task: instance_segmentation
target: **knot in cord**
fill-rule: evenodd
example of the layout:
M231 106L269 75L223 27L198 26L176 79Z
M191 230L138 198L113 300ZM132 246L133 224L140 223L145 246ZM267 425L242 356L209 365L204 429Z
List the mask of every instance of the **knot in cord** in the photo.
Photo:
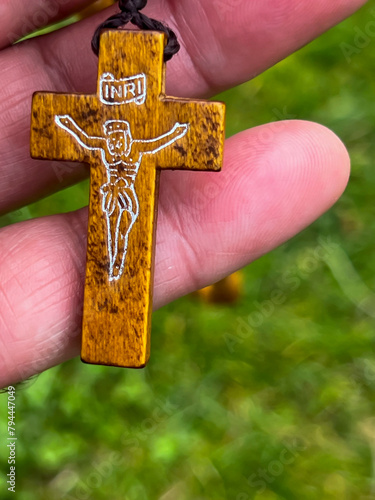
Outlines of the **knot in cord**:
M102 23L95 31L92 41L92 50L97 55L99 54L100 38L101 31L104 29L116 29L130 22L142 30L151 30L164 32L167 37L167 43L164 52L164 61L167 62L181 49L176 35L171 29L160 22L150 18L140 12L147 4L147 0L119 0L119 4L120 12L112 16Z
M119 6L120 10L124 12L137 13L144 8L147 4L147 0L119 0Z

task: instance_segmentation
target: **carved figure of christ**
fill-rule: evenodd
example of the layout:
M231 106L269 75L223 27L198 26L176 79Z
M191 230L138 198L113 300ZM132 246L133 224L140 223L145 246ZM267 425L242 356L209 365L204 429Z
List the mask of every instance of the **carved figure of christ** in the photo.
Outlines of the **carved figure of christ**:
M165 67L163 63L165 36L157 32L110 30L101 34L97 91L95 95L40 92L34 94L31 125L31 154L33 158L72 161L89 164L90 168L90 192L88 226L86 274L83 311L81 359L89 363L138 368L143 367L149 359L158 192L160 170L167 169L216 172L221 169L223 154L225 106L221 103L165 97ZM197 193L186 193L191 199Z
M119 120L110 120L104 123L103 128L104 137L96 137L87 135L69 115L55 117L56 124L73 136L84 148L91 150L100 150L107 174L107 182L99 188L102 196L102 210L106 217L107 223L109 259L109 280L112 281L120 278L124 270L129 234L139 214L139 203L134 186L137 174L144 154L155 154L172 144L187 133L190 125L176 123L170 131L154 139L133 139L129 122Z

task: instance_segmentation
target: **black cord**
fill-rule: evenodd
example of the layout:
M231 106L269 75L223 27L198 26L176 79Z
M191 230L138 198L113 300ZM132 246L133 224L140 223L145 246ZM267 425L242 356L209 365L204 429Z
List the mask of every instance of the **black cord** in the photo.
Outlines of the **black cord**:
M102 23L96 30L92 40L92 50L97 55L99 54L100 38L101 31L104 29L116 29L130 22L143 30L151 30L164 32L167 37L167 43L164 52L164 58L165 62L169 61L181 48L176 35L171 29L160 22L150 18L140 12L147 4L147 0L119 0L119 4L120 12L112 16Z

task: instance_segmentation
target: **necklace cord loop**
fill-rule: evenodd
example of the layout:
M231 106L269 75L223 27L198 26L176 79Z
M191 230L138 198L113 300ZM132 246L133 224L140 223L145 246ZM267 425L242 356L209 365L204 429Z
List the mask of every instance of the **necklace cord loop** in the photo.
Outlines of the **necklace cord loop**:
M164 52L164 61L167 62L181 49L176 35L170 28L159 21L150 18L140 12L147 4L147 0L119 0L119 4L120 12L112 16L102 23L95 31L91 44L93 52L98 56L99 52L101 31L105 29L116 29L122 27L130 22L142 30L146 30L160 31L165 33L167 37L167 43Z

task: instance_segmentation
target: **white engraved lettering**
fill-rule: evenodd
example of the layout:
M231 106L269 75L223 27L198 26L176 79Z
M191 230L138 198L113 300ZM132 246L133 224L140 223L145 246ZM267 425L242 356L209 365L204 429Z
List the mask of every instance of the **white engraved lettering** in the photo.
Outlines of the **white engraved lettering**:
M132 77L121 79L115 79L114 75L110 73L106 73L100 76L100 101L105 104L110 105L119 105L131 103L133 102L138 105L144 104L147 92L146 87L146 74L139 74Z

